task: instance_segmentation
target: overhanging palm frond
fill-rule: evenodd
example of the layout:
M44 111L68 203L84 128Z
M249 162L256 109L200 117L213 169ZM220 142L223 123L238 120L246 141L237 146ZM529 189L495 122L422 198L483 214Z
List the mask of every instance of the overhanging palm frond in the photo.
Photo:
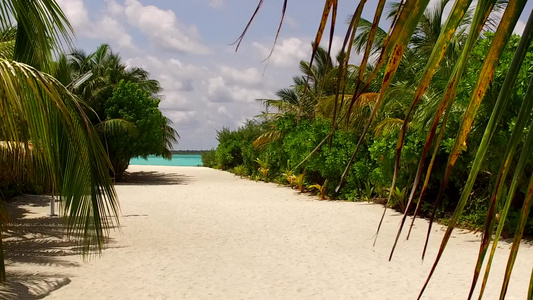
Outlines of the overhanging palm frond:
M7 27L14 27L16 22L17 31L16 34L16 41L14 49L14 60L26 63L35 67L41 70L47 70L53 60L52 53L59 54L62 50L61 46L64 42L67 46L71 46L71 38L72 28L62 10L54 0L36 0L32 1L18 0L0 2L0 13L2 16L1 24Z
M273 131L268 131L262 134L253 142L253 146L258 149L263 149L269 144L278 140L282 138L283 136L282 132L278 130L271 130Z
M135 137L139 135L139 131L137 127L132 123L126 120L122 119L108 119L96 124L95 128L97 131L107 135L109 134L114 135L121 134L125 133Z
M162 153L162 157L169 160L172 159L172 155L171 150L173 149L174 143L178 143L177 142L180 137L177 131L172 127L173 123L172 120L167 117L164 117L165 121L163 132L163 138L165 147L164 148Z
M3 29L0 33L0 58L9 59L13 59L15 49L16 29L15 27L10 27Z
M529 285L528 298L526 299L530 300L528 299L533 299L533 267L532 270L531 277Z
M377 139L380 135L384 134L388 134L398 130L403 126L404 120L396 118L387 118L383 120L375 127L374 131L374 135Z
M427 6L427 1L403 0L393 6L390 18L395 17L389 34L385 35L380 56L375 66L366 78L360 89L355 89L353 99L357 99L359 94L367 92L370 84L377 82L376 78L381 77L384 65L388 62L375 108L379 108L393 84L392 79L398 69L402 69L406 75L411 70L399 67L402 59L413 59L413 54L423 53L425 57L430 57L426 68L422 73L414 74L410 84L414 85L414 99L404 122L398 118L396 124L403 123L401 137L398 142L397 157L399 161L404 136L411 118L423 118L426 125L428 116L417 115L416 106L421 102L431 107L434 114L432 123L429 129L410 197L409 204L413 200L415 193L419 195L415 216L418 212L422 197L427 188L433 164L453 108L457 107L462 103L454 102L458 92L458 87L475 44L481 32L493 24L498 24L498 31L491 47L483 63L481 74L476 78L477 82L460 125L460 129L451 152L434 210L438 207L452 169L462 150L480 104L490 84L501 53L526 2L522 0L499 1L495 0L478 0L473 18L467 7L473 2L469 0L457 0L446 24L442 24L443 11L449 1L438 1L434 14L426 11L422 17L419 11ZM458 218L461 214L470 192L465 192L470 188L466 187L441 243L437 258L419 297L421 296L442 254ZM321 40L330 13L335 14L337 1L326 0L315 41ZM507 272L511 270L521 236L519 226L508 265ZM521 214L520 227L529 213L530 200L527 196ZM346 87L343 82L338 87L336 99L345 100L343 91ZM502 17L493 18L501 2L506 9ZM365 133L369 130L377 111L375 110L366 124ZM524 146L524 153L530 156L529 135ZM433 147L433 154L429 167L426 167L427 156ZM425 172L425 179L421 189L418 183ZM505 298L506 283L505 281L500 298ZM524 140L523 132L516 135L520 141ZM317 41L313 50L312 63L317 49ZM417 65L412 68L419 71L423 68ZM516 168L517 176L521 175L520 168ZM475 174L470 172L471 179L475 181ZM358 149L363 138L363 134L356 147ZM490 236L493 229L489 229L486 236ZM519 160L525 165L526 158ZM435 89L434 81L440 85ZM347 37L352 33L348 28ZM337 108L343 110L343 104ZM533 194L533 188L527 191ZM382 114L376 120L382 119ZM521 131L526 127L521 125ZM531 299L533 291L529 292ZM317 148L325 142L323 140ZM503 226L504 220L499 223ZM433 100L440 98L439 102Z
M32 158L39 171L39 176L48 176L61 196L67 231L72 236L79 238L85 254L92 249L101 250L107 233L111 227L118 223L118 200L108 172L110 164L97 134L83 111L83 103L79 102L68 90L52 77L42 73L27 65L11 61L0 59L0 92L5 96L0 98L0 117L3 121L0 125L0 136L11 143L32 143L34 148ZM25 161L20 159L21 165Z
M378 93L363 93L356 100L354 106L350 108L350 101L352 97L351 95L345 95L345 100L342 107L338 108L341 118L349 118L350 122L346 125L343 121L340 125L349 130L354 130L360 127L359 125L367 118L369 113L374 106L378 97ZM330 97L325 97L320 100L316 107L316 111L317 115L330 119L334 118L335 102L335 96L328 96Z
M359 53L362 53L365 49L367 45L371 31L373 23L365 19L361 19L359 25L357 29L358 34L354 37L354 50ZM378 54L386 38L387 33L381 28L377 26L374 39L371 48L370 54L374 55Z

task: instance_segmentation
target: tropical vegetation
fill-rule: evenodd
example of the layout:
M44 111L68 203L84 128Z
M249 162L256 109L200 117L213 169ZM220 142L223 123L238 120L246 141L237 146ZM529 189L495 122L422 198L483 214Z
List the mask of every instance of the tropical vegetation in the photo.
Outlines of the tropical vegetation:
M268 179L291 185L298 176L315 188L320 186L330 197L349 200L377 198L404 213L396 239L400 239L407 217L412 214L411 227L417 216L424 215L430 218L429 239L433 220L445 218L448 226L422 294L436 268L453 230L458 225L477 227L483 232L469 300L473 295L481 274L481 268L486 261L486 271L481 283L481 297L489 275L492 257L502 234L514 237L500 297L504 299L515 259L523 234L533 234L533 219L529 214L533 193L531 158L533 133L530 129L533 83L529 83L533 72L532 39L533 16L528 22L521 36L511 34L527 1L479 0L474 6L470 0L438 1L429 6L429 0L391 1L388 6L389 31L379 27L386 1L379 0L373 21L360 18L366 1L361 1L348 20L349 24L342 50L333 58L328 51L319 47L328 19L335 30L338 0L326 0L310 63L301 62L302 74L294 77L292 85L276 93L277 99L264 99L265 113L236 130L225 128L218 132L219 145L212 155L205 155L204 164L230 170L237 167L256 179L266 178L264 162L268 160ZM354 66L353 51L360 53L362 60ZM450 14L445 15L447 5L451 7Z
M107 150L112 166L112 173L115 180L120 182L131 158L139 156L145 158L149 155L160 155L167 159L171 159L171 149L179 136L172 126L171 120L162 115L158 107L160 100L158 94L161 90L159 82L149 77L149 73L144 69L136 67L127 67L121 60L120 56L112 51L109 45L101 44L94 53L87 54L81 50L75 50L68 55L62 54L56 63L52 74L72 91L87 103L90 108L89 116Z

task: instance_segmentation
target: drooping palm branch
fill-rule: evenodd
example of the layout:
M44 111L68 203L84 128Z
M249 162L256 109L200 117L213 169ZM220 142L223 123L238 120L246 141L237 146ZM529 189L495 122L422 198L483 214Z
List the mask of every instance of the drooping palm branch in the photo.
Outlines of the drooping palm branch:
M61 202L67 233L71 236L79 239L85 255L92 249L101 250L108 232L114 225L118 224L118 200L110 179L108 170L110 164L96 132L90 123L85 113L85 105L58 81L42 71L49 71L53 66L52 60L53 54L60 54L63 44L70 45L72 28L55 0L33 0L29 1L12 0L0 2L0 27L5 28L16 28L15 40L12 57L6 56L0 58L0 119L0 138L9 145L23 145L26 155L19 155L20 151L11 147L0 159L10 159L14 170L32 165L30 177L47 177L61 198ZM5 280L5 270L0 267L0 279Z
M411 203L416 193L422 195L427 186L436 151L446 129L446 125L466 63L476 41L484 28L497 25L497 30L489 52L486 57L476 85L472 90L469 103L447 163L446 170L434 208L438 206L454 166L466 141L479 107L491 82L496 66L519 17L523 10L526 1L522 0L507 1L485 0L477 1L475 14L470 22L467 10L471 3L471 0L456 0L445 25L439 30L438 23L424 23L423 15L429 1L404 0L393 13L395 17L391 30L381 42L379 38L370 37L365 52L365 56L378 49L380 53L373 70L364 76L365 81L354 93L354 99L364 92L384 68L384 74L376 106L368 121L356 147L358 149L373 122L405 53L411 49L409 44L413 37L418 44L418 50L430 54L424 74L417 85L409 114L405 118L411 118L412 112L428 89L432 79L448 49L464 48L453 70L449 75L444 94L435 114L426 142L410 197ZM314 53L322 38L329 15L333 15L331 28L333 32L338 0L324 0L325 4L314 44L313 54L309 66L313 65ZM469 197L466 188L441 243L438 255L428 278L428 282L446 246L448 239ZM517 230L500 298L504 298L513 263L521 238L521 227ZM435 46L417 41L429 32L438 33L438 38ZM403 124L397 150L397 162L399 161L408 119ZM525 199L521 217L521 226L528 214L531 203L529 198ZM432 144L435 150L429 168L424 165L425 157L431 149ZM492 19L494 8L506 7L501 19ZM493 114L496 122L498 116L505 105L498 104ZM490 142L492 129L489 128L483 139L484 143ZM425 172L426 177L420 191L417 183ZM529 138L525 139L524 149L529 149ZM340 85L336 95L343 95L343 89ZM518 140L524 140L523 133L516 134ZM470 23L467 27L470 32L466 36L465 22ZM475 170L469 175L474 181L476 176ZM500 220L499 227L505 223L505 215ZM349 25L347 38L354 29ZM490 240L490 236L486 233L483 238ZM398 170L396 166L393 187ZM372 45L376 41L380 41L379 46ZM336 98L340 101L345 100L342 96ZM512 182L520 178L519 173ZM444 6L440 5L439 9L441 13ZM359 1L362 6L367 1ZM372 26L376 26L378 22L374 21ZM347 174L348 166L342 178ZM363 42L358 49L363 49ZM363 73L366 68L359 68ZM421 26L418 32L416 26ZM488 226L487 232L492 232ZM437 128L441 129L437 135ZM499 193L495 191L496 198ZM357 149L352 157L356 155Z

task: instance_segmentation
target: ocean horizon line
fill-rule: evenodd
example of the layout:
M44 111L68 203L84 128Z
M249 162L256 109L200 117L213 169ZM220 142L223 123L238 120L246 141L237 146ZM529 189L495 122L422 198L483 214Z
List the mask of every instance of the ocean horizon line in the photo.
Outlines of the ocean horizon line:
M173 154L171 160L167 160L160 156L150 155L145 159L141 157L135 157L130 160L130 165L142 165L165 166L203 166L202 160L200 154Z

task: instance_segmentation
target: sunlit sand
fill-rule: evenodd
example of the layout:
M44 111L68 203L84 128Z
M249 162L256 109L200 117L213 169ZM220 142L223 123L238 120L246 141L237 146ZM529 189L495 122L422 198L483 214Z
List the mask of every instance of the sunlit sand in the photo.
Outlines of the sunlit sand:
M387 261L400 218L398 213L389 211L376 245L372 246L376 227L382 212L382 206L372 204L335 201L319 201L317 197L271 183L256 182L239 178L225 172L200 167L173 167L131 166L125 183L117 185L122 210L121 231L112 231L110 243L102 256L85 263L73 253L73 244L63 240L56 227L49 226L42 232L34 232L45 220L57 225L58 220L53 218L35 219L47 215L47 205L19 205L21 223L32 224L22 236L33 247L27 256L16 254L25 247L16 248L17 236L10 237L7 242L9 282L6 287L12 294L33 299L46 295L46 299L415 299L428 273L438 248L443 231L441 226L435 226L426 261L419 260L428 222L418 219L410 240L401 239L392 261ZM464 299L468 293L480 235L457 229L423 299ZM525 299L532 267L533 247L525 241L520 251L507 299ZM502 243L494 263L487 299L497 299L503 270L507 261L508 243Z

